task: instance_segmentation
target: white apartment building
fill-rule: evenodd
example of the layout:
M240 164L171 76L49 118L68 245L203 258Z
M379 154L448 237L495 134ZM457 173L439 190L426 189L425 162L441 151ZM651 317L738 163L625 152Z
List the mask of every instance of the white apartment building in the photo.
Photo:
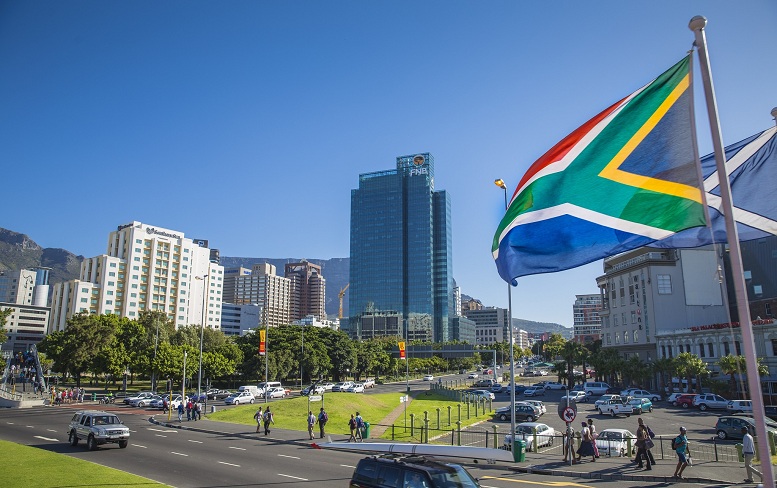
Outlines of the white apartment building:
M290 324L290 309L291 279L276 275L276 266L267 263L253 265L250 275L236 276L235 281L235 294L230 299L233 304L254 304L262 307L262 313L260 319L261 326L276 326Z
M46 333L50 310L47 303L49 290L49 268L33 268L20 270L0 272L0 310L12 309L5 324L8 340L0 346L3 350L16 352L25 351L42 340Z
M210 261L210 250L185 237L183 232L152 226L135 221L121 226L109 234L106 254L86 259L82 264L78 279L54 285L49 332L64 330L68 318L77 313L113 314L135 320L143 310L163 310L177 327L203 324L209 328L220 329L223 279L223 267Z
M576 299L573 305L573 340L585 344L601 339L601 321L600 312L602 308L602 299L601 294L592 294L576 295Z

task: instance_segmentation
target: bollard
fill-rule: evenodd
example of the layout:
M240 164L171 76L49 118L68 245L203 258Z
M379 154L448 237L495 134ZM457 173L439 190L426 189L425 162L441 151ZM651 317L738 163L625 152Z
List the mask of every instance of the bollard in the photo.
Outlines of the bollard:
M416 414L412 413L410 415L410 434L412 438L414 435L414 421L415 415Z
M475 417L478 417L479 415L479 409L480 403L481 405L480 399L476 399L478 400L475 403Z
M661 449L661 458L663 461L664 457L664 446L663 441L661 436L658 437Z
M422 434L422 443L424 443L428 444L429 442L429 422L428 418L424 418L424 431ZM424 441L425 438L425 443Z
M488 409L489 413L493 411L492 408L492 402L493 402L489 397L488 402ZM484 412L485 414L485 411Z
M777 438L776 440L777 435L772 431L770 430L771 431L767 431L771 455L773 455L777 454Z
M461 422L459 421L456 422L457 426L456 430L457 434L457 445L460 446L461 446Z
M532 428L533 434L533 449L535 453L538 453L538 440L537 429L538 428L534 427Z
M458 405L457 403L458 415L458 421L462 420L461 419L461 410L462 406L460 402Z
M392 441L395 440L395 424L392 423L391 428L391 439Z
M450 426L451 424L451 408L452 408L449 404L447 407L448 413L448 417L447 426Z
M216 405L211 405L211 413L215 413L216 411Z
M437 416L437 429L438 431L441 427L440 420L440 410L442 410L438 407L436 408Z
M498 436L497 432L498 428L497 424L492 426L494 433L494 449L498 449ZM486 443L486 447L488 447L487 445Z
M628 437L627 440L627 451L626 456L630 458L631 457L632 449L632 441L631 437Z
M471 419L470 418L470 402L468 402L466 403L467 409L467 420Z

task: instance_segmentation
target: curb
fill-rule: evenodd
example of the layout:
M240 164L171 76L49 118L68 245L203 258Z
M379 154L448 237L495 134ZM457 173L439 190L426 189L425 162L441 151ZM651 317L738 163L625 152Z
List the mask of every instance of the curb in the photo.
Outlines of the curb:
M531 466L524 467L518 466L512 466L506 468L512 471L529 474L534 474L580 478L587 479L618 480L644 482L673 483L680 481L685 483L727 485L733 484L730 481L718 480L706 478L690 477L680 480L673 477L665 476L653 476L626 474L610 473L603 473L598 471L586 472L578 472L553 469L539 468Z

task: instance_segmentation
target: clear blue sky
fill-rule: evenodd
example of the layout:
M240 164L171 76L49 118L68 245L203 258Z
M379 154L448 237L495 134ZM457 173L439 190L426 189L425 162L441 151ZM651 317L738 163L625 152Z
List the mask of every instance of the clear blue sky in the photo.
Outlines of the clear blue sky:
M105 252L107 236L117 225L136 220L185 232L188 237L206 238L225 255L308 258L348 257L350 190L358 186L358 174L395 167L395 156L430 151L436 159L436 188L449 191L452 199L454 276L464 292L490 305L507 306L506 285L497 275L489 248L503 209L503 196L492 180L501 176L512 190L529 165L566 134L611 103L650 81L684 55L694 41L687 22L697 13L708 17L707 35L725 143L731 143L771 126L770 108L777 106L777 2L770 0L739 2L662 0L647 2L294 1L212 2L190 1L10 1L0 4L0 157L3 181L0 226L25 233L45 247L60 247L89 257ZM573 295L596 292L595 277L602 273L600 262L576 270L520 279L513 301L515 317L572 325ZM710 152L709 133L701 98L697 97L701 152Z

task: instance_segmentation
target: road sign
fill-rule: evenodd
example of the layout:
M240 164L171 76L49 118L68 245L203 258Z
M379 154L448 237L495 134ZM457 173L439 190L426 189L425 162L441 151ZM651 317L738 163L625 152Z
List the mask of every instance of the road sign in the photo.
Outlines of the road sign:
M312 402L317 402L322 400L322 396L320 395L311 395L313 396L309 396L309 401Z
M575 408L571 407L566 407L563 411L561 417L565 422L571 422L575 420L576 416L576 412Z
M408 396L400 396L400 403L404 403L408 401Z

